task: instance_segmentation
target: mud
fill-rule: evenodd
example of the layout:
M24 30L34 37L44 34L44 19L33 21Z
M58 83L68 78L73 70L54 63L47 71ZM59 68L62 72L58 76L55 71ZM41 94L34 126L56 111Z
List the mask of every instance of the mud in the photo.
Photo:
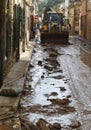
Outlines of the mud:
M41 44L36 44L28 70L26 79L24 87L24 91L21 98L20 105L20 112L22 116L21 121L21 125L23 130L30 130L28 129L35 130L70 130L77 129L81 130L81 124L77 117L77 112L75 107L74 106L76 102L71 93L71 91L69 87L68 82L70 79L66 75L61 65L60 59L59 61L58 58L64 55L64 51L62 50L60 45L50 44L45 45Z
M37 121L36 125L31 122L27 119L25 118L21 118L22 125L21 123L22 127L22 130L30 130L28 129L33 130L61 130L62 129L62 125L61 127L60 123L55 122L52 124L51 124L45 120L41 118ZM63 129L71 130L75 129L73 130L77 129L75 130L80 130L79 127L81 126L80 122L76 121L73 121L73 124L68 127L66 127Z
M71 41L74 42L69 45L47 44L36 44L32 56L28 69L21 98L18 110L16 114L11 105L9 106L8 106L10 111L11 112L7 113L7 106L6 107L6 111L4 114L3 111L3 107L2 105L2 110L0 113L0 130L11 129L16 130L90 130L91 128L91 69L85 64L81 61L81 54L78 40L73 40Z
M56 98L58 99L47 99L50 100L53 104L62 105L68 105L70 103L69 99L64 98L66 99L60 99Z
M0 120L0 130L21 130L21 125L20 121L18 117L18 116L17 114L15 119L15 115L12 119L12 117L8 117L6 120L6 118L4 119L3 117L3 120Z
M4 129L10 130L14 129L13 128L7 125L0 125L0 130L6 130Z

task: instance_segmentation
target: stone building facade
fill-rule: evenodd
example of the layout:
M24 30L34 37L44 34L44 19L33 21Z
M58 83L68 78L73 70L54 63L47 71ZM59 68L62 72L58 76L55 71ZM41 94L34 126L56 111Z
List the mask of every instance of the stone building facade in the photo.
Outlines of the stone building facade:
M80 36L86 38L86 33L87 35L86 30L86 14L87 6L86 8L87 4L87 0L83 0L82 2L81 11L80 19L81 18L80 26L81 24L80 29Z
M73 1L69 1L68 12L68 20L71 25L71 28L70 35L79 35L80 19L80 15L81 7L81 0L75 2ZM64 11L64 15L66 10L65 11L64 3L62 7L62 5L60 6Z
M7 2L8 1L4 0L0 2L0 88L2 86L3 82L3 74L4 66L5 52L5 42L6 40L5 39L6 35L5 37L6 27L6 8Z
M74 6L72 5L70 5L68 11L69 9L69 15L68 16L70 25L71 23L71 28L70 35L74 35L75 33L75 29L74 16Z
M25 21L24 23L25 19L24 20L25 16L24 2L20 0L7 0L7 4L5 9L6 11L6 32L5 36L6 34L5 49L5 54L4 69L4 76L6 76L6 75L9 71L11 67L12 67L15 62L19 62L17 61L20 60L20 51L21 45L22 47L21 41L24 42L25 32L25 26L24 28Z
M29 42L30 39L29 38L31 31L30 27L31 25L31 21L30 16L33 15L30 10L30 8L33 2L33 6L35 3L37 4L36 0L35 1L33 0L2 0L4 1L0 1L0 88L3 84L3 79L7 74L10 70L14 63L19 61L20 59L20 54L24 52L26 47ZM35 9L36 8L34 8L33 13Z
M91 40L91 0L82 0L81 14L81 25L80 32L80 36L89 40Z
M79 2L74 2L69 4L69 9L68 7L69 12L68 10L69 14L68 17L69 15L69 22L71 25L71 35L79 35L79 31L80 21L80 13L81 5L81 1L77 1Z
M87 34L87 39L90 40L91 40L91 0L87 0L87 12L86 16L87 22L86 21L87 26L86 30Z
M79 0L79 1L74 3L74 28L75 34L79 35L79 31L80 23L80 17L81 5L81 1Z

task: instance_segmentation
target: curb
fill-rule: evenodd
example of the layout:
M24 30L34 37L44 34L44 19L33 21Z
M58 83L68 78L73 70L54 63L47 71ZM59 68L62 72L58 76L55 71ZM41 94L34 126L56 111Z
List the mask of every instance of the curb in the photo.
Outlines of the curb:
M4 96L0 96L0 123L1 121L2 125L0 125L0 130L4 130L6 129L13 130L18 129L16 130L21 130L21 125L19 117L18 116L16 120L15 115L17 108L18 108L21 95L21 93L16 97L10 97ZM22 54L20 55L22 55L19 62L16 62L13 67L12 67L10 72L6 77L4 81L4 88L5 86L6 88L5 84L6 85L5 83L10 82L12 82L12 86L11 84L8 84L8 87L18 88L19 87L23 90L25 80L28 69L29 63L31 62L29 62L31 59L33 50L35 45L34 42L32 42L30 43L31 47L30 45L30 50L31 51L27 50ZM20 74L23 70L23 74L25 75L19 77L21 78L17 80L13 80L16 76L16 78L18 77L17 73L18 71L19 73L18 72L19 76ZM11 122L7 122L8 119ZM4 121L4 125L3 123L2 121ZM23 66L18 66L21 65ZM27 56L26 54L27 52Z
M16 89L19 88L22 90L23 90L24 82L25 82L26 74L28 70L29 62L31 58L33 50L35 43L31 41L30 43L31 47L30 45L30 50L27 50L23 53L21 55L20 61L15 63L11 69L11 70L8 74L4 80L4 81L2 89L5 88L9 88L7 89L12 88ZM9 110L10 108L10 107L14 109L12 110L16 110L18 106L20 99L20 95L21 95L20 93L17 97L9 96L0 96L0 109L3 105L3 109L5 107L6 110L6 106ZM3 113L5 111L4 109Z

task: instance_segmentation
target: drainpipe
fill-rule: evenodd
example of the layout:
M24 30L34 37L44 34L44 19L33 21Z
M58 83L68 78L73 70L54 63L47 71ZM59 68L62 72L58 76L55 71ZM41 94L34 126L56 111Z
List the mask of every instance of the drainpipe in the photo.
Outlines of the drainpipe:
M5 44L6 40L5 42L6 38L6 8L7 0L2 0L0 3L0 88L3 84L3 72L4 66L5 52Z

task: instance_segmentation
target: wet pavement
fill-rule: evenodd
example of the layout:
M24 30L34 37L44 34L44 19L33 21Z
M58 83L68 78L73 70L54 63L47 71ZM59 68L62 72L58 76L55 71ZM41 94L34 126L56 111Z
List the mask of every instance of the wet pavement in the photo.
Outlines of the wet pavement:
M64 58L65 56L66 60L70 57L72 60L72 57L79 57L79 49L75 48L77 47L73 45L47 44L36 44L33 53L28 70L27 76L24 88L24 92L21 99L20 104L20 111L23 117L24 118L21 118L22 125L22 129L26 129L27 130L27 126L31 128L31 130L37 129L46 130L61 130L59 129L66 130L74 130L72 129L80 130L82 129L81 124L81 123L78 117L77 106L76 100L72 93L69 83L70 78L71 77L67 76L63 63L64 61L63 57ZM32 125L30 126L27 122L27 125L25 125L25 121L28 122L30 121ZM65 65L67 64L65 60Z
M17 97L18 101L14 100L14 98L6 97L4 97L5 101L3 102L8 103L3 105L5 106L0 106L0 119L1 117L0 126L0 130L6 130L4 129L15 130L90 130L91 128L91 74L91 70L88 66L83 63L81 56L81 45L82 41L74 37L70 37L70 44L52 44L54 43L48 44L44 44L36 43L34 48L30 62L29 64L27 60L27 62L29 66L28 65L28 70L26 74L21 77L20 80L16 80L11 86L15 88L19 86L24 87L22 93L21 97ZM6 83L11 79L15 77L11 75L13 75L14 74L10 74L5 81L6 81ZM28 59L26 58L28 57L24 56L22 62L23 63ZM19 68L17 63L16 68L20 71L23 66ZM12 108L10 102L14 105L14 101L17 105L13 106ZM15 110L16 106L20 108L16 111ZM19 99L20 100L19 105L19 107L18 104ZM19 73L19 77L20 75L22 73ZM23 73L25 72L24 70ZM24 86L23 84L24 81Z

